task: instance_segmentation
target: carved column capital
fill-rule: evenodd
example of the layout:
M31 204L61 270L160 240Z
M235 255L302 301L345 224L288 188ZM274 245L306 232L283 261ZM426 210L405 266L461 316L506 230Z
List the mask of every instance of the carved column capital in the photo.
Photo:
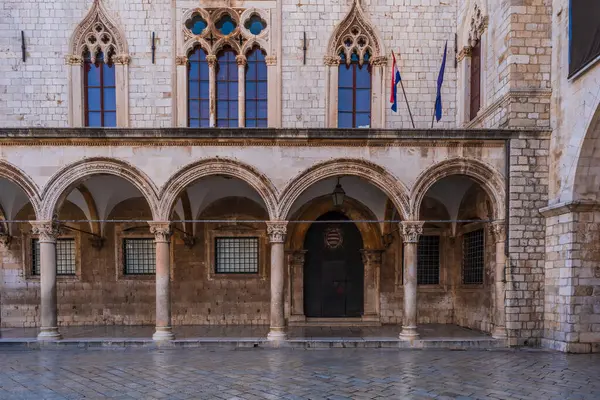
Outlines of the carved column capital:
M287 221L266 221L267 227L267 233L269 237L271 243L284 243L287 230Z
M472 48L469 46L464 46L460 51L457 56L457 61L460 62L466 57L471 57Z
M277 56L273 55L272 55L265 57L265 62L267 66L273 66L277 65Z
M363 263L365 266L369 265L376 266L380 266L382 261L382 255L383 251L381 250L361 249L360 251L362 258Z
M118 65L129 65L130 61L131 63L131 58L129 55L125 54L118 54L120 55L113 56L113 62Z
M176 65L179 66L186 66L188 62L188 57L184 56L176 56Z
M11 238L11 237L8 233L4 232L0 232L0 251L4 250L8 250L10 246Z
M340 63L340 57L338 56L325 56L324 59L324 64L327 66L338 66Z
M495 243L501 242L505 241L505 234L506 230L505 221L503 220L498 220L500 221L495 221L489 224L488 226L489 232L491 236Z
M83 57L76 55L75 55L70 54L65 57L65 62L67 65L74 66L79 66L83 65Z
M40 243L55 243L57 238L60 234L60 229L58 224L54 221L31 221L32 229L32 234L38 235Z
M237 55L236 58L236 62L238 66L245 66L247 63L247 58L243 55Z
M207 64L208 62L209 67L215 67L215 66L217 62L217 57L214 55L207 55L206 58Z
M155 235L155 242L170 242L170 238L172 233L169 222L163 222L149 221L148 223L150 226L150 232Z
M305 256L307 252L307 250L298 250L296 251L292 251L288 253L289 260L289 264L293 267L302 267L304 266Z
M371 65L376 66L385 66L387 63L387 57L383 56L378 56L380 57L373 57L370 61Z
M419 237L423 232L423 226L424 222L420 221L405 221L400 223L400 225L404 243L417 243Z

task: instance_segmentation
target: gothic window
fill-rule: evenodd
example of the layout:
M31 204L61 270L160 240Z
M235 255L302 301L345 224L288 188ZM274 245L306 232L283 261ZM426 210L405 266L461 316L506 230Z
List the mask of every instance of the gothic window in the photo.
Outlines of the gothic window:
M91 9L75 30L71 38L70 47L70 53L66 58L67 63L70 67L69 104L69 118L71 126L108 127L128 127L128 81L127 76L129 59L127 44L124 39L124 34L105 9L102 1L94 1Z
M247 59L245 82L245 127L267 127L267 69L264 52L258 48L254 48L248 56Z
M359 57L357 53L352 53L350 63L346 63L346 57L343 52L340 57L341 61L339 66L338 83L338 128L366 128L370 127L371 113L371 68L369 64L369 55L367 51L364 56L363 62L359 63Z
M116 98L115 67L110 58L110 53L106 61L103 52L98 52L93 59L88 51L84 56L84 77L85 127L116 127Z
M484 232L482 228L465 234L463 237L463 251L462 270L463 284L484 284Z
M435 284L435 285L439 284L440 270L440 260L439 256L440 238L439 236L424 236L419 237L417 248L417 283L421 285Z
M201 47L196 47L189 56L188 65L188 127L210 127L209 81L209 69L206 57L206 53Z
M238 127L238 69L236 59L236 53L230 48L224 48L217 56L216 85L216 127Z
M471 120L475 118L480 109L481 101L481 52L481 40L477 40L476 44L472 47L471 52L470 86L470 118Z

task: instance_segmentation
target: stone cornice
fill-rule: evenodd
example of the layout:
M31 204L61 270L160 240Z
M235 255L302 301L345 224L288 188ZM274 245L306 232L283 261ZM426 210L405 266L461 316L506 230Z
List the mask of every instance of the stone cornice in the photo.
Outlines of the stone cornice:
M574 201L564 202L548 206L540 209L539 211L545 218L571 213L581 212L600 211L600 202L588 200L578 200Z

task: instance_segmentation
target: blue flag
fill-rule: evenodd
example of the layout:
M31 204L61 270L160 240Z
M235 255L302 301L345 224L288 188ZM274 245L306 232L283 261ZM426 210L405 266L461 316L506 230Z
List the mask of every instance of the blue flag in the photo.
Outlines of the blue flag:
M437 92L435 106L435 116L437 123L442 117L442 110L441 89L443 81L446 62L447 48L447 40L444 49L443 59L439 74L437 81Z

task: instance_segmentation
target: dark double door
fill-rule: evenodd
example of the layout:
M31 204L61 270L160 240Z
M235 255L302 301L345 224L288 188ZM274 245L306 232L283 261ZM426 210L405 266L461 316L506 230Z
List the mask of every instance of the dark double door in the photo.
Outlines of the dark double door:
M330 212L319 218L319 222L313 224L308 230L305 240L306 254L304 272L304 309L307 317L360 317L363 312L363 292L364 270L360 250L362 246L362 238L358 229L354 223L325 222L347 220L346 215L336 212Z

